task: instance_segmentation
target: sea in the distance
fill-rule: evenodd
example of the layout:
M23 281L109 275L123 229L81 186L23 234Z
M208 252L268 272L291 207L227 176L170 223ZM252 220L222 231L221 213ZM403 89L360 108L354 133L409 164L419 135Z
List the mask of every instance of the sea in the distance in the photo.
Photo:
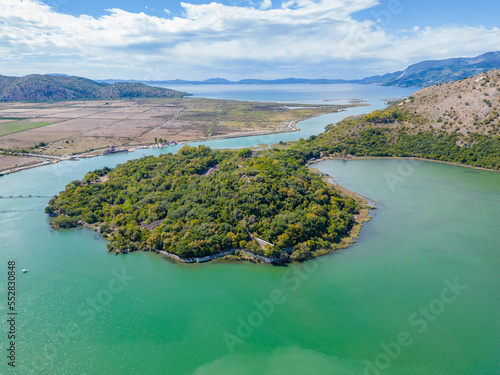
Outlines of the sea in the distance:
M498 214L500 207L500 173L436 163L390 159L354 161L323 161L315 166L333 177L336 182L375 200L378 208L372 212L373 220L365 224L356 245L313 261L281 267L244 263L177 264L151 253L107 254L105 243L96 233L85 229L52 231L43 210L49 199L0 199L0 275L0 311L2 322L0 374L245 374L376 374L411 375L500 374L500 273ZM0 196L36 195L53 196L70 181L81 178L87 171L145 155L177 151L178 146L162 150L142 150L132 153L61 163L0 177ZM382 100L411 94L413 90L361 86L347 98L326 90L323 85L310 85L310 96L304 88L302 97L291 97L289 101L303 103L326 99L366 99L373 107L360 107L337 114L318 117L299 124L301 132L207 142L212 147L242 147L304 137L321 132L325 126L346 116L384 107ZM7 367L7 261L16 261L16 368ZM261 101L281 101L282 91L274 97L263 91ZM225 86L220 86L219 97L236 99ZM238 99L259 100L250 96Z
M373 85L345 84L261 84L257 85L245 84L230 84L226 85L214 84L202 84L200 85L182 85L164 86L179 91L191 93L193 97L198 97L250 101L309 104L345 104L352 100L378 101L380 99L393 99L410 95L417 90L414 88L403 88L385 87Z

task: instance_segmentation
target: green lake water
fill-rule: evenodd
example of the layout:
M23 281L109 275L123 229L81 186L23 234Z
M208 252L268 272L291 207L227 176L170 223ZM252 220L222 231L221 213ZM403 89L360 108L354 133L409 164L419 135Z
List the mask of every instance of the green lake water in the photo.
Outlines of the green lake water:
M151 253L112 255L106 252L105 242L94 232L84 229L51 231L43 211L48 199L0 199L0 266L5 268L0 286L2 324L0 374L373 374L500 374L500 269L499 244L500 174L443 164L392 159L357 161L323 161L315 166L333 177L336 182L378 202L372 220L364 225L358 242L349 248L310 262L279 267L239 262L186 265L174 263ZM110 157L63 163L0 177L0 195L54 195L68 182L82 177L85 172L107 164L111 166L135 155L115 155ZM7 367L6 280L7 260L15 260L17 269L16 370ZM20 272L23 267L30 270L25 275Z

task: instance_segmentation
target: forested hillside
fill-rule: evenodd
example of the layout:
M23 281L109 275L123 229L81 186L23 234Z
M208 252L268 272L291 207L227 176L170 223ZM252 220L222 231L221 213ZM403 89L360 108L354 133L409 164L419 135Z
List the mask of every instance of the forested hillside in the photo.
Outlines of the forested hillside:
M200 145L197 149L186 145L175 155L152 156L130 161L111 170L105 169L88 173L82 181L73 181L55 198L51 200L45 212L60 215L51 222L56 229L77 226L82 221L96 226L108 237L110 250L129 251L140 249L160 249L186 258L206 256L230 249L245 249L268 256L280 256L286 248L293 247L292 259L303 259L313 256L316 250L328 251L335 248L342 239L348 235L355 221L354 217L361 207L359 203L335 190L304 166L304 161L312 156L296 151L272 151L256 156L249 150L219 152ZM256 242L256 237L272 243L263 248Z
M325 133L307 140L298 141L292 148L320 151L327 155L336 156L383 156L418 157L464 164L492 169L500 170L500 123L499 118L500 96L500 71L497 70L459 81L433 86L419 91L410 98L381 111L375 111L361 118L347 119L336 125L330 125Z
M93 99L112 99L146 97L158 97L162 98L179 97L187 94L178 91L157 87L153 87L140 83L121 83L109 84L96 82L85 78L77 77L46 75L29 75L24 77L12 77L0 76L0 101L27 101L31 102L46 101L82 100Z

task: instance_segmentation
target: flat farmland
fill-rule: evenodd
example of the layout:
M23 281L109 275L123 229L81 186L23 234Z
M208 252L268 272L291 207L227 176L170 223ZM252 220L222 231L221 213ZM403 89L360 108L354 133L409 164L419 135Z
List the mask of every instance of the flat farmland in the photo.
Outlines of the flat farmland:
M4 171L13 168L18 168L25 167L43 162L45 160L41 159L28 157L15 156L7 155L2 155L0 158L0 171Z
M120 120L113 123L107 126L103 126L99 127L84 133L83 136L107 136L112 137L118 134L124 134L126 137L135 139L144 133L164 123L164 121L160 119L129 119L125 120Z
M163 124L145 133L130 143L131 145L152 144L155 142L155 138L157 139L161 138L168 141L172 141L181 142L191 140L195 140L204 138L211 124L209 121L197 121L193 120L189 121L181 120L169 120Z
M71 119L83 118L86 117L100 113L104 113L109 111L109 109L107 108L85 108L83 109L74 109L62 111L58 111L57 113L52 114L51 118L52 117Z
M31 109L17 108L11 108L7 109L0 109L0 117L7 117L11 116L16 117L21 117L20 114L21 113L32 112L37 110L35 109Z
M212 130L211 136L219 136L228 134L248 132L274 132L278 130L278 129L283 130L287 124L268 122L264 123L259 121L220 121Z
M128 138L115 136L101 136L81 135L73 139L62 142L58 142L51 146L52 154L60 156L73 155L79 154L79 150L103 150L113 145L120 145L129 142ZM103 153L100 151L99 154Z
M67 140L73 140L81 134L92 129L99 128L107 125L117 120L103 120L81 119L71 119L37 128L6 135L0 138L0 147L6 149L28 149L37 145L42 142L48 145L38 149L46 154L62 155L58 152L47 152L47 149L56 150L59 143L63 143ZM7 125L3 123L0 127Z
M178 106L163 106L161 107L156 107L150 108L143 112L134 115L129 117L131 119L160 119L167 120L171 119L175 116L180 113Z
M236 101L185 97L172 99L151 99L96 101L76 101L52 103L0 103L0 148L14 152L24 150L32 154L39 154L59 156L68 156L91 152L101 151L113 145L119 147L150 145L160 139L164 142L181 142L226 137L235 137L292 130L287 126L293 121L298 121L322 114L335 112L348 106L336 105L303 105Z
M27 131L25 130L35 129L40 127L44 127L52 123L50 122L43 122L27 120L28 121L8 121L0 124L0 136L8 135L13 133L22 132Z
M90 118L96 118L111 119L115 119L120 120L129 118L146 111L151 108L142 108L134 107L132 108L121 108L111 109L106 111L102 111L85 117Z

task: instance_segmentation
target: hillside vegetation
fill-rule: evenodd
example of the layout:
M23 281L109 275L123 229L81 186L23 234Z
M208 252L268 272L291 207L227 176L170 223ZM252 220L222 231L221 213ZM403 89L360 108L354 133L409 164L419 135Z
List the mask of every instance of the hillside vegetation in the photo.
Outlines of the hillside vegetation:
M68 228L85 222L96 226L110 239L109 250L125 252L140 249L164 250L184 258L199 257L215 254L228 249L245 249L270 257L285 256L284 249L293 248L291 258L297 260L314 256L317 251L325 252L336 248L343 238L348 236L361 207L359 203L335 190L304 166L304 160L311 156L287 150L265 152L257 157L248 149L240 151L215 151L203 146L193 147L185 146L175 155L149 156L120 165L111 171L107 168L88 173L82 181L73 181L55 198L51 200L45 212L60 215L51 222L55 228ZM256 237L275 245L259 246Z
M393 156L416 157L452 162L493 169L500 169L500 123L499 118L500 96L500 70L479 74L481 75L455 82L433 86L419 91L409 98L382 111L375 111L361 118L347 119L335 126L330 124L325 133L297 143L292 148L320 151L327 155L336 156Z
M103 99L113 99L146 97L169 98L180 97L188 94L173 90L162 88L148 86L141 83L121 83L109 84L96 82L85 78L48 75L29 75L21 78L13 77L0 76L0 101L24 101L28 102L53 101Z

